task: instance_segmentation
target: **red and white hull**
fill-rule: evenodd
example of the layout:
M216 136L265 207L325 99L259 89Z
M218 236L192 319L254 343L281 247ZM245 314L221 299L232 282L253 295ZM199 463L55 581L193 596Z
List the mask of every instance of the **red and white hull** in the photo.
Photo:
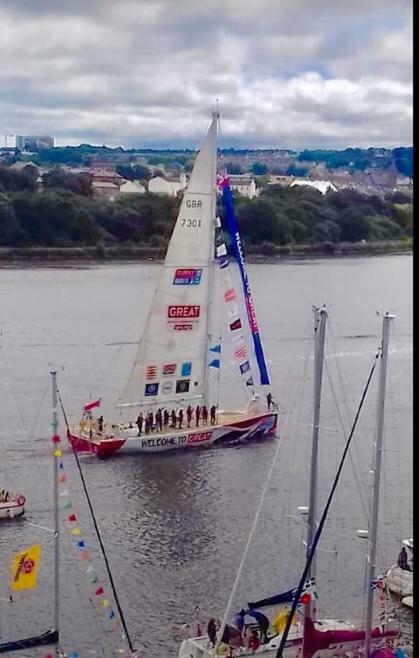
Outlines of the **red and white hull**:
M67 431L67 435L70 445L79 452L89 452L101 457L109 456L116 452L135 453L151 453L183 448L207 447L216 444L234 444L276 437L278 412L266 412L249 417L243 416L243 419L237 419L212 426L208 425L154 433L138 435L134 429L121 429L117 436L106 436L102 438L94 435L91 439L72 430Z
M25 511L24 507L25 503L25 497L19 494L14 494L9 497L7 501L0 501L0 519L12 519L23 515Z

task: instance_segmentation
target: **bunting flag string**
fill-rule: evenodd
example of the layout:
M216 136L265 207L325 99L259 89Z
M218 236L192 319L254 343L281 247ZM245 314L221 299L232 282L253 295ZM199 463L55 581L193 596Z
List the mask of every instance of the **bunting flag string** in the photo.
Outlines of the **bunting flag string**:
M68 479L64 466L61 449L58 447L60 442L60 437L56 435L52 436L53 450L52 455L59 459L58 466L58 473L59 495L61 502L60 507L66 514L66 522L68 535L71 537L71 542L77 553L80 559L86 563L86 575L87 581L93 590L90 599L98 609L103 609L113 631L119 634L122 641L126 641L125 635L121 630L121 624L116 612L107 596L103 585L99 583L99 579L94 566L91 561L90 555L80 529L77 515L74 511L67 483ZM125 648L118 648L117 653L124 656L134 658L133 654ZM80 653L73 651L68 654L68 658L80 658Z

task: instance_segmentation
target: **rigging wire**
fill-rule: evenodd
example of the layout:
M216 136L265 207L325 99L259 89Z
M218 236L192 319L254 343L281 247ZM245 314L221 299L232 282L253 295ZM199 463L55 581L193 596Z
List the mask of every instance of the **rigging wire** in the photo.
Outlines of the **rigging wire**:
M93 644L97 649L98 633L93 632L91 616L88 614L84 614L90 612L89 607L85 603L85 597L82 596L80 584L75 579L73 583L75 587L79 601L80 608L83 613L83 619L86 621L89 628L89 633ZM94 623L96 624L96 628L100 627L102 636L105 632L103 619L98 616L97 611L89 597L90 606L94 613ZM64 541L62 544L63 552L68 560L70 553L67 545ZM100 649L104 650L102 643Z
M312 546L308 549L308 555L305 567L301 576L292 604L280 642L275 658L282 658L284 649L295 613L300 600L301 595L318 545L334 494L336 490L346 458L358 421L372 378L376 365L381 354L381 346L377 352L366 383L361 398L352 427L345 445L339 466L336 474L314 538Z
M108 560L105 549L93 509L90 497L82 469L77 451L73 446L73 451L83 488L91 515L101 551L105 564L115 601L127 641L131 652L134 652L134 648L131 640L122 609L119 600ZM69 427L66 414L58 387L57 388L57 395L67 428L69 431Z
M357 485L365 521L368 522L368 512L367 495L368 485L362 481L360 475L364 470L358 465L364 462L360 458L356 442L349 451L349 458L353 475ZM336 392L333 383L327 360L325 364L327 375L336 409L337 415L344 437L347 431L344 423L338 402ZM346 402L347 398L344 381L338 359L336 357L335 362L339 382L344 399L344 406L346 413L349 424L349 410ZM337 347L335 341L335 337L331 329L331 321L329 321L329 333L331 337L333 352L338 355ZM382 552L381 543L377 547L377 556L379 561L385 565L385 560Z
M350 461L359 492L360 492L361 502L366 521L368 518L368 507L366 501L366 493L368 486L366 482L361 480L360 474L363 471L356 464L363 464L364 460L360 459L358 449L358 447L355 443L353 447L349 452ZM343 395L344 403L344 407L346 414L347 427L350 427L350 415L347 402L348 396L338 358L336 358L335 363L339 384ZM336 393L332 383L332 376L326 365L326 369L334 400L338 417L344 437L347 432L345 426L337 399ZM338 354L335 338L332 327L332 322L329 320L329 333L334 354ZM355 453L355 462L353 453Z
M219 630L215 647L215 653L219 645L227 624L227 620L240 578L247 556L258 522L271 478L275 468L280 449L284 439L279 439L275 452L272 459L270 468L259 500L252 526L245 545L240 563L226 607L221 626ZM299 377L293 391L291 409L295 401L299 385ZM290 411L288 411L285 418L283 426L282 432L283 436L287 427L290 415Z
M295 466L297 446L300 443L298 433L301 423L301 418L303 411L308 365L310 360L311 346L312 340L306 341L306 352L302 366L302 375L297 380L301 384L296 396L300 402L298 406L298 410L295 424L297 435L292 442L292 449L291 453L290 466L285 469L288 478L287 487L287 493L286 508L290 512L291 504L292 483L296 480L293 475L296 471ZM301 529L299 545L299 562L300 566L304 554L306 550L303 543L305 535L305 524L301 524ZM287 540L288 554L292 554L294 549L290 544L291 536L291 531L290 522L291 518L289 514L287 517L287 530L286 534ZM310 322L310 331L312 326Z

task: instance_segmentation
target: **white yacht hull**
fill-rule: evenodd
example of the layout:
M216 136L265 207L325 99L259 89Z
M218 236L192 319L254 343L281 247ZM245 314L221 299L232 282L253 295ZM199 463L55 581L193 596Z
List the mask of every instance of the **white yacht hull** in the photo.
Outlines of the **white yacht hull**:
M216 654L210 644L207 636L201 636L187 639L183 641L179 650L178 658L227 658L228 652L222 653L221 647ZM323 658L332 658L351 654L362 653L364 642L363 638L335 644L330 644L329 648L317 651L314 655ZM281 640L281 633L270 640L267 644L263 644L254 652L244 647L233 649L233 656L243 658L263 654L264 658L276 658L277 651ZM291 628L283 653L284 658L302 658L303 640L303 628L300 624ZM348 622L330 619L326 619L316 622L315 629L321 631L354 631L355 626ZM383 637L372 639L372 647L376 642L380 646L383 642Z
M25 511L24 506L24 502L20 505L16 500L8 502L0 502L0 519L12 519L23 515Z
M95 454L99 457L105 457L117 452L134 453L153 453L176 449L184 449L200 447L208 447L214 444L228 444L246 442L275 437L277 424L278 412L265 412L249 416L243 413L231 413L231 420L226 413L226 420L215 425L209 424L180 429L170 429L160 432L138 435L138 431L133 428L118 428L114 436L100 436L94 435L92 439L70 430L67 435L69 442L77 452L90 452Z
M411 596L407 596L402 598L402 604L413 609L413 595Z
M413 572L401 569L397 564L391 566L387 573L386 577L387 585L390 591L403 597L409 596L413 594Z

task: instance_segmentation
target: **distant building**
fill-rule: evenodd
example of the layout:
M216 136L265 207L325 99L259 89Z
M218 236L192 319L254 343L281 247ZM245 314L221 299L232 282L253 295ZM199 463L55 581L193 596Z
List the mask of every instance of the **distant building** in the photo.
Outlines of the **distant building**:
M150 179L148 183L148 191L157 194L165 194L171 196L177 196L179 192L183 191L187 185L187 181L186 174L182 173L177 177L164 177L158 176Z
M116 164L110 159L92 156L90 159L90 167L91 171L98 172L116 172Z
M34 162L30 161L18 161L16 162L10 166L10 169L17 171L21 171L25 169L25 167L29 166L34 167L38 169L37 165Z
M242 196L249 198L253 198L258 196L259 192L256 186L255 180L253 176L249 175L229 175L230 190L238 192Z
M294 176L282 175L270 175L268 181L267 180L267 185L279 185L283 187L287 187L291 185L291 184L294 180Z
M396 180L396 188L401 188L399 189L406 188L411 189L413 186L413 180L407 176L399 175Z
M104 197L108 198L112 201L120 194L120 189L118 185L114 183L106 181L97 181L93 180L92 185L92 189L94 197Z
M49 136L28 136L16 135L16 148L22 151L38 151L44 149L54 148L54 138Z
M290 187L299 186L307 186L316 189L323 194L329 191L333 191L336 192L337 190L336 186L330 181L324 180L317 180L313 181L306 179L296 179L291 183Z
M141 184L137 182L133 181L127 181L120 186L119 190L121 194L144 194L146 191L145 187Z
M92 172L92 192L95 197L104 197L109 198L112 202L120 193L120 188L123 182L123 178L117 174L102 172L103 173L96 172Z

